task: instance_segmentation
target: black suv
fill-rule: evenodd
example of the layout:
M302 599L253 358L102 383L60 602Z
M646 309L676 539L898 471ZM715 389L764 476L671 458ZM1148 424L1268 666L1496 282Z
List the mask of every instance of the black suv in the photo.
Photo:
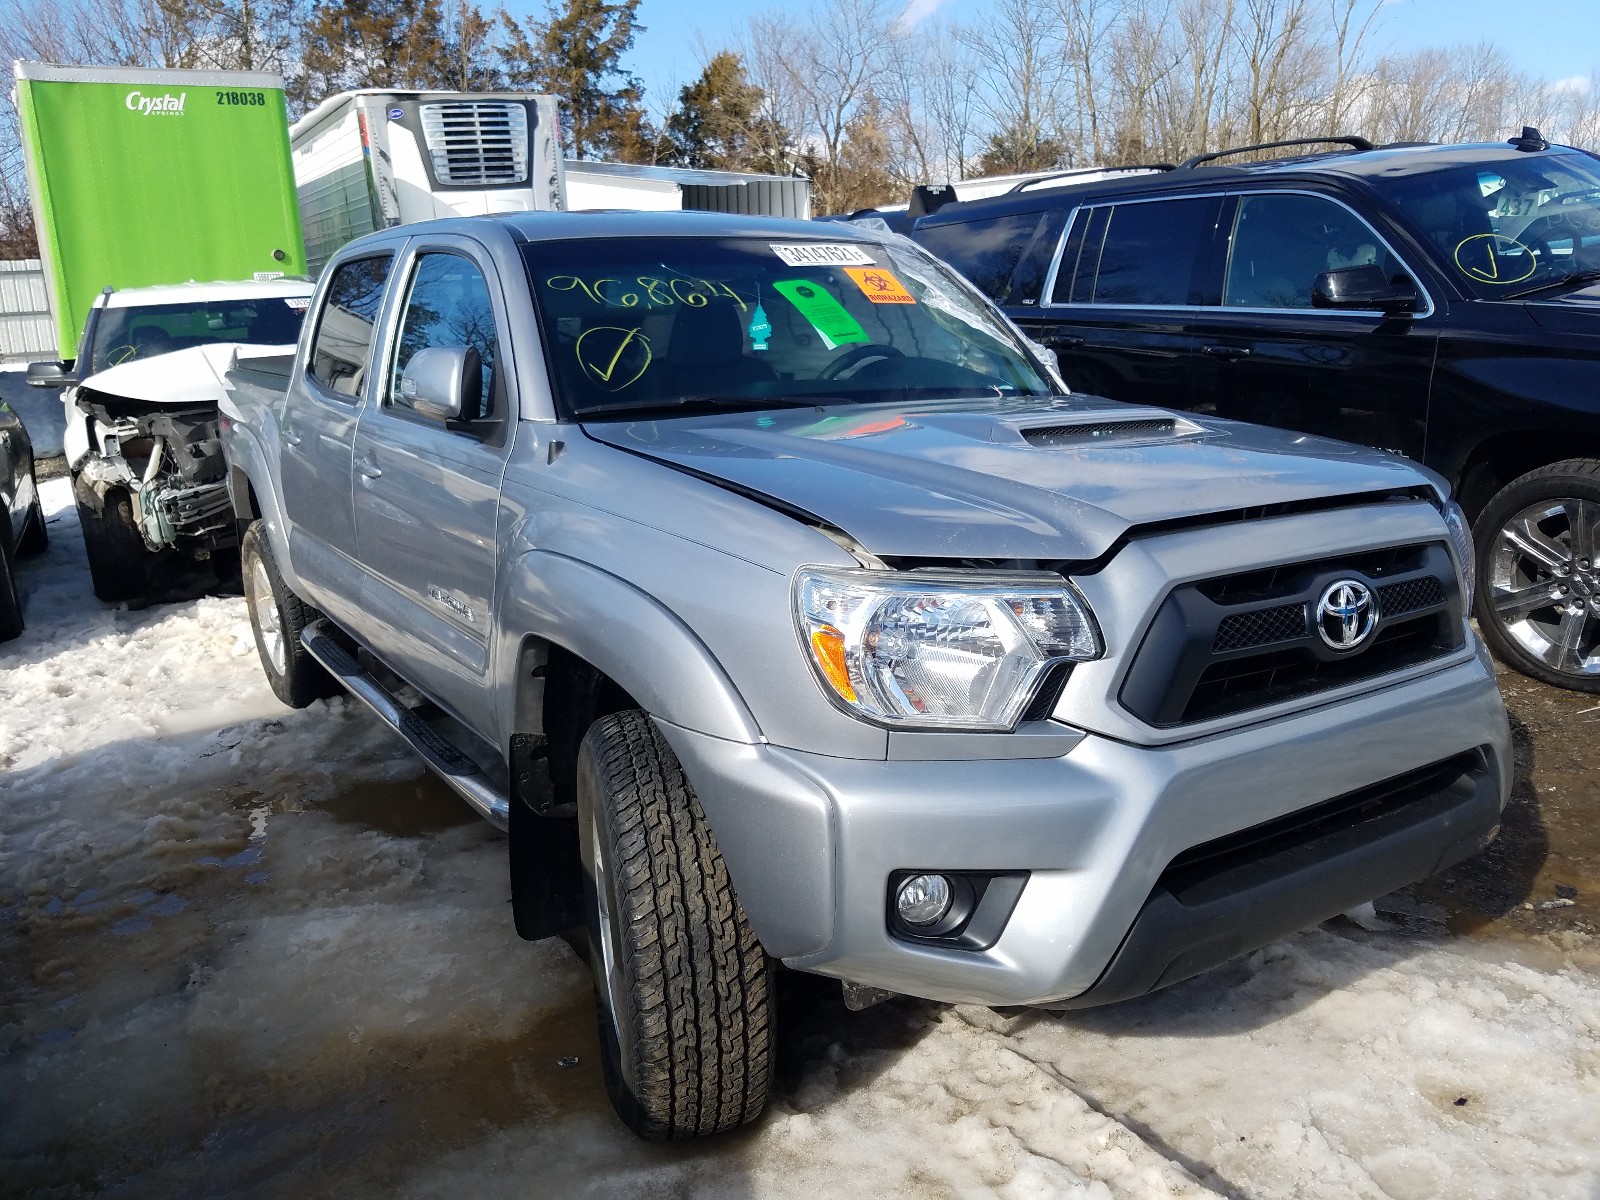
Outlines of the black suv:
M1527 128L1508 144L1374 146L1359 137L1283 143L1204 155L1156 172L1078 185L1040 181L996 198L948 205L918 220L913 236L993 297L1029 335L1055 350L1069 386L1121 400L1196 410L1391 449L1444 474L1474 522L1479 583L1476 613L1486 638L1502 659L1536 679L1586 691L1600 691L1600 161L1588 152L1548 144ZM1294 156L1222 165L1224 156L1294 149Z

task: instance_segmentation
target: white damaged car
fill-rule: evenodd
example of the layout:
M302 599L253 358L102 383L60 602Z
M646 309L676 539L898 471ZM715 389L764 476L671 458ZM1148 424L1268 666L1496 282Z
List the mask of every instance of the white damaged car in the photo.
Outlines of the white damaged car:
M315 285L312 281L280 279L105 290L91 309L76 361L30 365L29 384L61 387L66 413L65 449L96 596L107 601L140 600L160 588L164 566L179 558L202 563L237 544L217 426L222 374L241 352L239 343L275 347L278 354L295 342Z

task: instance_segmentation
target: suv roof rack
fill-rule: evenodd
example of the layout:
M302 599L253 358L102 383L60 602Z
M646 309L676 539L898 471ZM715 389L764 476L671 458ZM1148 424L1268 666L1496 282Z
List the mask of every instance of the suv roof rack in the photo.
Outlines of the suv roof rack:
M1157 163L1133 164L1105 167L1087 167L1056 172L1033 179L1021 181L1006 192L1007 195L1019 193L1031 187L1045 184L1072 177L1088 174L1102 174L1122 172L1153 172L1170 171L1176 169L1174 164L1163 162Z
M1358 153L1374 150L1374 144L1364 138L1356 136L1326 137L1294 139L1235 147L1213 152L1194 155L1177 165L1177 170L1193 169L1220 158L1250 152L1296 146L1325 145L1343 145Z

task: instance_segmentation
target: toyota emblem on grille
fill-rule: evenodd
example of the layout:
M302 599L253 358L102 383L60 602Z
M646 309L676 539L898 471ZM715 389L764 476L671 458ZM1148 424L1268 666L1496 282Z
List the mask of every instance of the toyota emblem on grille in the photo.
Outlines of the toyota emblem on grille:
M1356 580L1347 579L1335 582L1325 589L1318 602L1316 613L1317 630L1324 642L1333 649L1347 651L1360 647L1370 636L1375 626L1378 614L1374 596L1366 585Z

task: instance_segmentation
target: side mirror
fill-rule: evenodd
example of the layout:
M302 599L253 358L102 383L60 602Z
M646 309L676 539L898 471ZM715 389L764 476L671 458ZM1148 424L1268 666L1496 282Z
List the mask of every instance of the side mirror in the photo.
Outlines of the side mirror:
M1317 275L1312 285L1312 303L1314 308L1327 309L1373 310L1391 314L1412 313L1418 309L1418 295L1415 285L1403 276L1389 277L1377 265L1362 265L1326 271Z
M482 388L482 366L479 354L470 347L425 347L412 356L402 374L399 389L401 399L420 415L444 422L477 418Z
M31 362L26 369L26 382L30 387L55 388L77 383L77 378L60 362Z

